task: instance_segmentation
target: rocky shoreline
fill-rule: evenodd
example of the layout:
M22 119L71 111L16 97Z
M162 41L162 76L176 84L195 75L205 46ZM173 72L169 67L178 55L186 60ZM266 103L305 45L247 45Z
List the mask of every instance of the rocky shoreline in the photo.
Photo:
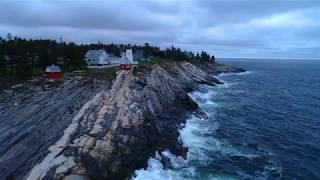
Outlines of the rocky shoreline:
M90 79L82 78L73 78L65 77L62 81L53 83L44 81L41 79L33 79L32 82L27 82L15 86L11 89L1 93L0 94L0 179L22 179L31 169L35 165L48 153L48 148L58 140L62 135L64 130L71 122L73 117L78 113L80 108L97 93L104 89L110 87L111 82L105 81L98 81L94 84Z
M46 156L39 159L38 163L24 178L29 179L125 179L130 178L135 170L145 167L149 157L154 155L156 151L168 150L172 153L184 157L187 151L179 140L179 127L184 124L188 115L198 111L198 106L187 93L197 89L198 84L207 84L212 86L222 83L212 76L224 72L242 72L244 70L216 63L210 63L169 62L163 64L141 65L129 71L120 71L112 84L111 89L101 89L98 94L79 109L70 124L64 131L62 137L51 146Z

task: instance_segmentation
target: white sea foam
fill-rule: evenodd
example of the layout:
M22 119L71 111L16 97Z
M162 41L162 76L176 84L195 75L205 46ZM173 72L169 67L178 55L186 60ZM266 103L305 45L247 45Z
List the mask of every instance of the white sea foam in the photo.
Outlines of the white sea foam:
M211 108L216 107L219 105L215 102L214 102L213 98L215 97L217 93L211 90L210 90L206 92L194 92L189 94L192 99L196 101L196 102L204 107L208 107Z
M200 101L202 100L206 100L211 98L215 96L217 93L211 90L212 91L202 92L198 92L200 91L193 92L189 94L191 97L193 99L197 101L200 100Z
M218 87L225 88L229 88L233 86L238 84L239 83L234 83L228 82L222 79L224 77L228 76L232 76L237 75L237 76L241 75L239 76L244 75L248 75L253 73L253 71L244 71L246 72L236 73L222 73L217 76L214 77L216 78L220 81L224 83L220 85L218 85Z
M217 76L220 77L234 75L246 75L251 74L254 72L252 71L244 71L246 72L234 73L221 73Z
M211 100L207 100L205 103L205 105L212 107L217 107L218 105L218 104Z
M187 156L187 161L196 161L201 164L204 165L212 160L211 154L216 153L223 155L240 155L241 153L226 142L223 142L211 135L213 131L217 130L218 124L213 123L209 123L209 120L205 119L201 119L193 116L193 117L187 120L185 128L181 129L180 132L181 139L183 143L189 150Z
M136 180L151 180L149 179L156 180L182 180L186 178L184 177L191 177L195 175L195 168L191 167L187 167L185 168L182 166L186 163L185 162L181 157L177 157L173 155L168 151L165 151L161 154L167 157L171 160L173 168L172 169L164 168L163 164L161 162L161 157L157 152L154 158L150 158L148 161L148 166L146 169L142 169L135 171L135 176L131 179Z
M219 85L217 85L221 88L229 88L238 84L239 83L230 83L223 81L222 80L223 84Z
M188 149L187 158L185 161L180 157L173 156L169 151L162 152L162 154L170 158L172 164L172 168L164 168L161 162L161 158L157 153L154 158L150 158L148 162L148 166L146 169L142 169L135 171L135 176L131 179L138 180L145 180L149 179L160 180L167 179L171 180L190 179L197 179L202 178L197 170L196 166L204 166L213 160L212 154L229 155L238 155L241 153L226 142L222 142L211 135L218 127L217 123L213 121L212 117L213 111L217 105L214 101L216 94L213 88L207 87L206 92L196 92L190 93L190 97L195 100L204 111L209 115L210 119L202 118L195 116L191 116L186 122L185 126L180 131L180 139ZM204 179L232 179L231 177L227 177L224 175L212 174Z
M244 71L246 72L237 73L235 74L241 75L245 75L252 74L254 72L252 71Z
M213 127L208 126L208 120L192 116L187 122L184 128L180 130L180 138L185 146L189 149L186 161L182 157L178 157L170 153L170 151L165 151L161 154L167 157L171 160L172 168L165 168L161 162L161 158L157 152L155 157L148 160L148 166L146 169L142 169L135 171L135 176L131 179L136 180L151 180L149 179L158 180L176 180L195 179L199 179L200 175L196 168L198 165L202 166L206 166L212 159L209 154L216 152L219 154L239 154L239 152L235 150L230 146L221 142L213 137L209 137L206 135L210 130L211 132ZM231 179L221 175L215 175L213 174L205 179ZM196 166L193 164L196 163Z
M168 151L162 152L162 155L168 157L171 161L172 168L164 168L161 162L161 158L156 152L155 158L150 158L148 162L148 166L146 169L142 169L135 171L135 175L132 179L136 180L157 179L161 180L166 179L176 179L178 180L183 179L198 178L200 177L199 172L197 172L196 166L199 165L204 165L211 161L210 153L215 152L224 153L228 153L233 152L232 148L225 145L217 139L211 136L206 135L213 131L215 131L218 125L208 119L202 118L195 116L191 116L186 122L185 126L180 131L180 137L179 137L183 144L185 146L189 149L187 155L187 159L185 160L181 157L174 156ZM213 99L215 97L216 93L213 88L208 86L204 92L194 92L189 94L191 98L195 100L204 111L208 108L212 108L214 109L217 105ZM214 179L213 175L210 179ZM210 114L212 111L206 113Z

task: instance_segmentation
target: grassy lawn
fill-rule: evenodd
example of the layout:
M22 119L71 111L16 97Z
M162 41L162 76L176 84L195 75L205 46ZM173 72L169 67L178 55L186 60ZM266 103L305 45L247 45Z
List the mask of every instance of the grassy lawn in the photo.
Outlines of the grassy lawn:
M169 59L157 58L156 59L149 61L139 61L139 64L144 65L152 65L156 64L160 65L164 64L168 62L172 62L173 61Z
M115 79L116 75L116 72L120 70L120 68L118 67L110 67L110 68L92 69L87 69L83 71L75 72L66 73L66 75L73 76L85 76L98 77L105 78L109 80Z

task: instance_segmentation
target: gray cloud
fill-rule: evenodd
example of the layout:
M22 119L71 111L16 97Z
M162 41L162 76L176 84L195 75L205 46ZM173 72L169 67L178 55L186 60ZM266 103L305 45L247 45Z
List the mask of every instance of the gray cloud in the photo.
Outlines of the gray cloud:
M77 1L67 0L1 0L0 5L0 35L4 37L7 33L28 38L48 38L57 39L61 36L66 40L81 43L90 43L100 41L107 43L140 43L149 42L164 47L176 44L189 50L206 50L220 57L243 57L320 58L317 52L320 47L320 17L320 1L278 0L197 0L138 0L134 1L124 0L81 0Z

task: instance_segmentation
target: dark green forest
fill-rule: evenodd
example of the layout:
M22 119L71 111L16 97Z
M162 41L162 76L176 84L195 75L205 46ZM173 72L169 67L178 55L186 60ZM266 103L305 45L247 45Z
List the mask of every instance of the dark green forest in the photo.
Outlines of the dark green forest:
M144 58L152 57L153 58L158 58L177 61L192 60L206 61L210 60L214 60L214 56L210 57L210 55L204 51L199 54L187 51L183 51L179 48L173 46L162 51L159 47L149 45L147 42L142 46L126 44L104 44L100 42L93 44L77 44L73 42L66 42L61 40L59 41L47 39L26 39L18 37L12 37L11 33L5 37L0 37L0 76L15 76L21 79L27 78L31 76L43 73L46 66L54 64L62 67L63 71L67 72L75 70L85 69L84 55L88 50L97 49L104 49L109 53L119 56L121 51L128 48L132 49L134 54L138 51L142 53Z

